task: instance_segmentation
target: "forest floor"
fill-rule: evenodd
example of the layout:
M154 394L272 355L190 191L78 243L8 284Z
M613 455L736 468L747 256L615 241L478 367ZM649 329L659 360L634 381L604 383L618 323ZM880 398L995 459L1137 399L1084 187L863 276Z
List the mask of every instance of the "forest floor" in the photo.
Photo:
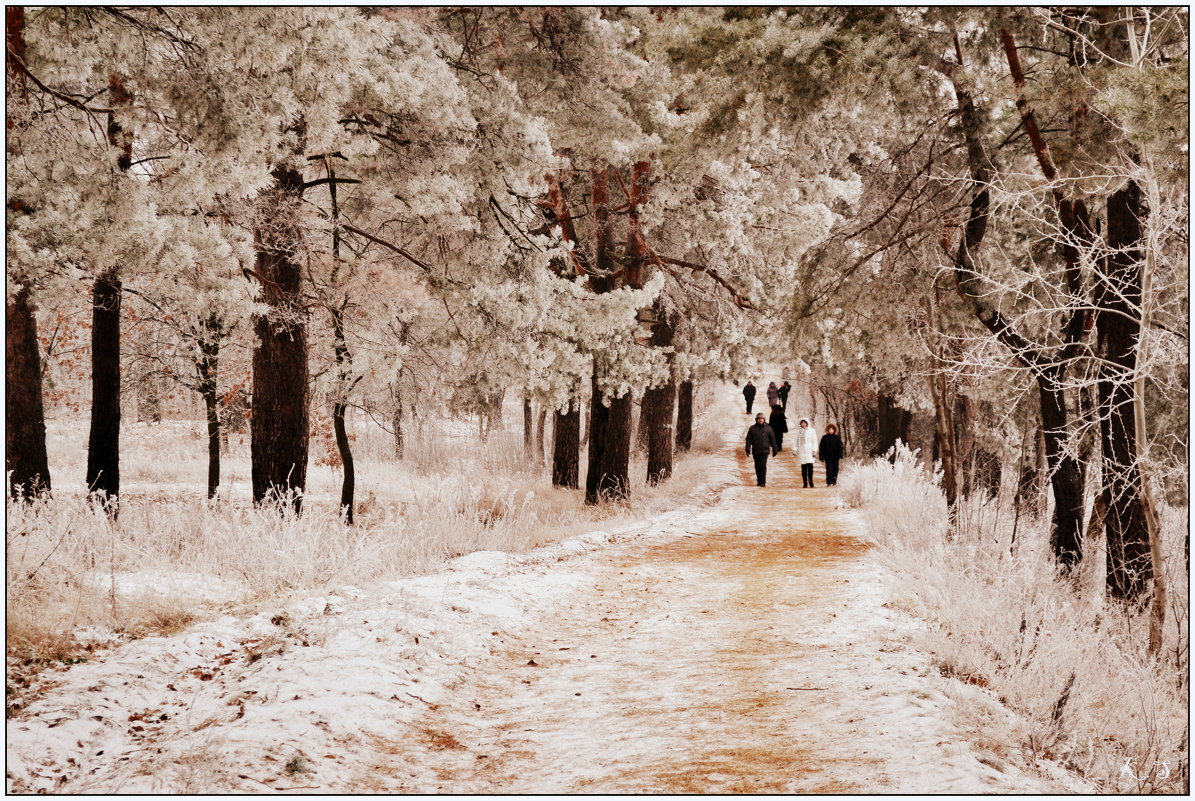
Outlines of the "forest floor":
M347 587L194 626L178 635L137 640L49 678L40 698L7 723L9 792L596 793L1045 793L1069 791L1026 766L1001 732L1006 711L984 690L941 675L908 641L920 623L888 604L892 577L871 560L854 513L841 507L834 488L800 489L799 471L788 451L769 462L769 487L755 488L752 466L731 440L721 470L680 509L609 532L594 532L524 554L480 552L455 559L440 573L363 588Z

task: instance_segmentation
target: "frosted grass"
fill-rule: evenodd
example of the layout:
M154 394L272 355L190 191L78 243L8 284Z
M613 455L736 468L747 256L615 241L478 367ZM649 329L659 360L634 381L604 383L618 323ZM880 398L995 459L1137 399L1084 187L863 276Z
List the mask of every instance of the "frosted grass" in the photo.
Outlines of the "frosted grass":
M876 544L875 554L897 575L901 603L909 612L930 622L919 645L934 656L944 674L987 688L1019 716L1018 744L1030 760L1052 761L1080 774L1101 791L1112 793L1184 793L1188 780L1188 582L1183 543L1187 527L1187 509L1165 509L1162 518L1166 563L1174 595L1167 619L1163 652L1156 661L1147 657L1148 612L1103 599L1102 553L1089 542L1090 559L1075 581L1057 576L1049 548L1046 519L1015 519L1008 487L997 496L965 499L951 523L938 475L927 474L907 450L899 450L893 462L879 459L845 473L839 483L845 501L861 509Z

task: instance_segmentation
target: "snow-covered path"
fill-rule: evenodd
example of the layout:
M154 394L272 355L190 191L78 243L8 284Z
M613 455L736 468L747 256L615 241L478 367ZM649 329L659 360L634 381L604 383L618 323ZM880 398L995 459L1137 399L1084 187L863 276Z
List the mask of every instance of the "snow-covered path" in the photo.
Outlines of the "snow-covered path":
M916 622L886 606L889 578L869 559L852 512L840 508L833 488L802 489L789 452L771 462L768 488L756 488L748 460L728 455L721 482L692 506L612 532L596 532L523 555L484 552L462 557L441 573L363 589L350 587L251 616L230 616L168 638L149 638L123 646L101 661L75 666L21 717L8 721L8 789L17 792L293 792L522 793L908 792L913 793L1050 792L1044 781L1021 773L991 741L980 745L958 724L957 703L988 704L981 690L944 678L905 643Z
M971 749L950 725L950 703L922 656L901 649L908 622L893 620L883 605L881 576L862 558L867 546L850 534L851 520L831 488L799 489L799 471L788 454L772 460L768 488L755 488L749 459L738 459L744 486L722 491L716 514L699 516L684 534L659 542L633 542L576 557L563 569L585 576L574 593L541 613L527 635L505 640L423 721L436 758L398 759L373 771L374 787L412 792L647 793L1025 792L1043 789L1000 759Z

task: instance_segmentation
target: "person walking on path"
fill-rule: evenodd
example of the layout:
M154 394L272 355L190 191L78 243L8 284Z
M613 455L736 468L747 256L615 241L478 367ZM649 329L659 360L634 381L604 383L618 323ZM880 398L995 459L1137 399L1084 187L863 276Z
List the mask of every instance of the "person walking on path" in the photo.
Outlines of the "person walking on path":
M779 402L778 389L775 382L770 382L766 392L769 407L775 407Z
M788 381L784 381L778 390L778 395L782 406L785 411L787 408L787 401L792 387Z
M772 428L775 435L777 452L782 450L784 434L788 432L787 421L781 405L773 405L768 424Z
M817 439L814 431L809 428L808 418L800 418L799 428L795 434L795 441L793 447L794 455L801 468L803 488L814 488L813 477L814 463L816 459Z
M826 428L826 434L821 438L818 449L818 457L825 463L826 475L826 486L835 486L839 469L839 463L843 456L844 449L842 441L838 434L836 425L830 423Z
M756 389L751 381L747 381L742 391L746 402L746 412L749 414L752 410L754 400L756 393Z
M766 487L766 477L767 461L769 454L774 456L778 453L778 449L773 429L765 423L764 414L761 412L756 414L755 423L748 429L746 437L746 453L754 457L755 468L757 479L757 486Z

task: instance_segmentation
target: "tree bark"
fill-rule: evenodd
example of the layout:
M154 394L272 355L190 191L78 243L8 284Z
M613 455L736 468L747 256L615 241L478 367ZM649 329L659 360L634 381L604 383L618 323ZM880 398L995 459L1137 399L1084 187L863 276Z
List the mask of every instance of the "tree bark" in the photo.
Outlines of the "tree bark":
M552 481L554 485L575 489L579 487L579 454L581 422L580 407L563 412L554 412Z
M531 399L525 396L523 404L523 442L525 454L530 459L533 455L532 447L534 436L533 413Z
M103 496L110 514L115 515L118 509L119 483L120 385L121 376L120 353L120 322L122 285L116 268L108 267L95 279L93 289L92 368L92 404L86 479L89 494ZM107 141L117 152L117 165L121 172L127 172L131 164L133 139L131 133L123 130L115 114L110 112L108 116ZM109 75L109 96L112 109L122 109L131 105L132 98L119 75Z
M114 514L119 493L119 441L121 414L120 399L121 366L120 361L120 336L121 282L113 269L105 270L95 281L92 290L93 310L92 333L92 399L86 477L88 492L108 502Z
M891 396L882 392L877 394L877 427L878 441L872 453L873 456L883 456L894 447L898 440L908 443L910 425L912 416L910 412L900 408Z
M22 286L6 302L6 461L7 485L13 498L32 499L51 490L46 440L42 386L42 372L35 311L28 276L22 278ZM15 69L13 58L26 59L24 7L8 6L6 10L6 44L10 54L8 75L10 112L14 103L28 103L24 75ZM21 213L26 207L19 199L10 196L6 203L9 214ZM10 261L8 277L13 282L14 266ZM9 115L10 135L13 123Z
M588 452L585 503L589 505L597 504L599 500L599 478L606 441L606 427L610 412L609 407L604 403L598 385L596 371L591 380L591 399L589 415L588 440L589 444Z
M676 429L676 451L681 452L688 452L692 446L692 431L694 386L692 381L682 381L679 386L677 406Z
M950 411L947 406L948 400L946 396L947 389L944 375L939 372L928 377L935 416L935 459L940 460L943 472L943 488L949 508L954 508L958 499L958 477L954 446L954 435Z
M1109 256L1104 261L1101 279L1096 288L1097 320L1097 350L1102 358L1098 386L1101 447L1103 455L1103 499L1106 510L1105 521L1108 593L1117 598L1134 599L1144 594L1152 577L1149 528L1141 492L1142 478L1138 463L1138 434L1134 411L1136 396L1134 382L1141 331L1139 313L1142 297L1140 242L1145 211L1139 186L1133 182L1110 196L1107 202Z
M1043 370L1038 379L1042 426L1045 443L1045 456L1055 503L1052 518L1051 545L1056 561L1065 568L1073 567L1080 561L1082 554L1082 523L1084 508L1084 490L1081 472L1078 462L1066 449L1068 437L1067 414L1063 389L1060 382L1065 366L1053 366Z
M275 498L290 503L296 513L300 512L306 481L309 440L308 360L305 313L300 295L302 266L297 256L302 234L296 219L303 184L301 172L283 165L274 170L275 187L261 197L269 217L255 233L256 271L263 284L262 299L271 309L257 319L255 326L257 341L253 357L253 411L251 421L251 472L254 503L259 504Z
M676 383L672 373L673 354L669 351L667 358L669 365L669 377L663 386L646 389L641 408L641 425L646 428L648 444L647 483L653 485L670 478L673 470L674 414L676 395ZM658 299L653 305L654 325L650 345L657 348L672 348L675 326L670 311L665 308L663 302Z
M352 525L354 521L355 466L346 427L346 416L348 396L356 382L347 380L352 364L352 358L346 342L343 321L343 310L333 309L334 352L336 357L339 373L338 377L340 393L333 405L332 416L335 440L342 465L342 489L340 501L340 508L347 524Z
M546 409L541 405L538 413L536 425L535 448L535 459L537 464L542 465L544 461L544 438L546 418Z
M42 389L42 372L35 314L28 287L23 285L6 305L6 466L10 494L15 498L33 499L39 495L50 493L51 483L47 452Z
M403 427L403 405L401 391L396 384L392 386L393 411L392 418L394 449L396 459L403 459L405 452L405 445Z
M207 428L208 452L207 497L214 498L217 494L220 481L221 463L221 424L218 406L217 386L221 328L219 319L213 313L203 322L204 334L199 343L200 349L200 357L196 362L200 393L205 405Z
M605 443L599 464L599 474L597 488L598 497L602 500L620 500L626 498L630 491L629 468L631 445L633 402L632 394L628 393L611 401L605 428Z

